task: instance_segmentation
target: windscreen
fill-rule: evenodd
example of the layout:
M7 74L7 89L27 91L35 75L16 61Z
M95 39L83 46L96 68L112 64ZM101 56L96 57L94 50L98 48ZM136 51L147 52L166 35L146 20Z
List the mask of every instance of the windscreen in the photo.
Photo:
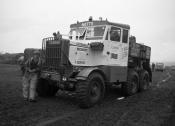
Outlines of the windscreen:
M98 26L94 27L88 27L87 30L86 36L86 40L93 39L102 39L104 34L105 28L105 26Z
M68 38L73 39L71 38L75 37L75 39L84 39L85 35L83 34L85 34L85 30L87 29L84 28L74 28L73 30L72 28L69 34L70 37Z
M72 28L69 34L69 38L71 39L82 40L86 39L84 40L92 40L103 39L103 37L106 26L94 26L92 27L75 28Z

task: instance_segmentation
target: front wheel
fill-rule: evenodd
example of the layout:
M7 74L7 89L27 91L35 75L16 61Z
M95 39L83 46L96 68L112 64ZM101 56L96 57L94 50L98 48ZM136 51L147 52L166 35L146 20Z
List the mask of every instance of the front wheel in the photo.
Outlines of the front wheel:
M45 79L39 79L36 90L39 96L44 97L45 97L55 96L56 92L57 94L58 88L55 83L57 82L50 81Z
M91 73L93 74L89 74L91 75L89 76L87 81L79 81L77 84L77 99L78 97L80 107L84 108L88 108L98 103L103 99L105 90L104 81L101 75L97 73Z

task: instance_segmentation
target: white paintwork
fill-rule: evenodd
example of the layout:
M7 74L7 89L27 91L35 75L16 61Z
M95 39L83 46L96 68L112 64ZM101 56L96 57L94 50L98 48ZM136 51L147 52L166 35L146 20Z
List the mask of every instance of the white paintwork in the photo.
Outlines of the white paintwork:
M105 40L105 35L106 37L107 31L109 33L111 26L106 26L105 32L102 40L75 40L70 40L69 59L72 64L72 65L79 66L96 66L100 65L117 66L127 66L128 60L129 41L129 32L128 35L128 43L122 43L122 33L123 29L121 27L121 38L120 42ZM90 49L90 45L89 44L93 42L100 42L104 44L104 46L103 51L94 51ZM118 55L118 57L117 59L111 58L111 54L113 53ZM84 44L83 45L82 47L80 43ZM83 50L84 51L79 51L79 50ZM106 53L109 52L109 54ZM109 34L108 35L109 37Z

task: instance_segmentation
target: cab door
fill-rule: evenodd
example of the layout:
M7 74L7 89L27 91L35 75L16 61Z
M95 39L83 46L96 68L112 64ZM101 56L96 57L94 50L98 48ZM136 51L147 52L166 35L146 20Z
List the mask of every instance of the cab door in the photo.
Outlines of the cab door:
M128 40L128 36L129 30L114 26L111 26L110 31L110 57L109 64L111 68L110 72L111 78L110 80L113 82L116 82L117 80L122 81L126 81L127 77L127 72L128 56L129 45Z

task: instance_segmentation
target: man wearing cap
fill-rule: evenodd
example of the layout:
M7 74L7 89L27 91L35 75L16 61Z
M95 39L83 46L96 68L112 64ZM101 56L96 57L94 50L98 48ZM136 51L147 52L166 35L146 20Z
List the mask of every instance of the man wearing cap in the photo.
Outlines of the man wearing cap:
M34 50L33 56L26 61L25 66L26 66L26 70L23 78L23 94L24 100L29 100L31 102L36 102L36 87L37 83L40 70L40 66L41 62L40 57L40 52L36 50L35 52Z

